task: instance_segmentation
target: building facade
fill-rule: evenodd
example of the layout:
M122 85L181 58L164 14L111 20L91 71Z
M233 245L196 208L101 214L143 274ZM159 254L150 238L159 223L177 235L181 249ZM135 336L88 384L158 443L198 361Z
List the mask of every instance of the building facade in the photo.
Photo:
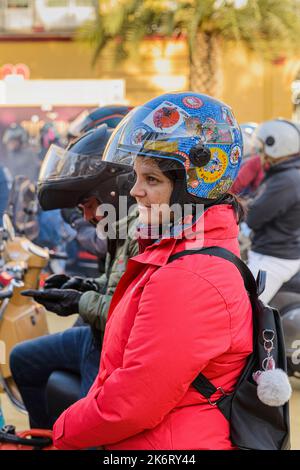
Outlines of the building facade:
M125 79L127 100L135 106L161 93L172 90L189 89L188 76L189 67L187 45L184 40L147 39L140 44L140 56L135 60L127 60L122 63L115 64L111 45L105 49L94 67L92 67L92 51L88 45L75 39L75 31L86 19L92 19L95 12L95 0L0 0L0 65L23 63L28 66L31 79L92 79L96 78L107 79ZM240 122L249 121L259 122L277 116L291 118L298 105L295 89L291 87L299 75L300 63L300 55L291 59L281 57L271 63L246 50L242 45L227 44L223 45L223 88L220 97L232 106Z

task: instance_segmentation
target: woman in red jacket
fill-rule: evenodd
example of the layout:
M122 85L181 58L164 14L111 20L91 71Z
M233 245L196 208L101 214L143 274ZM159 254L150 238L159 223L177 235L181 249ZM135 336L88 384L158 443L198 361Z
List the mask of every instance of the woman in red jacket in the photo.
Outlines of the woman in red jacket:
M168 263L170 256L184 250L218 245L239 254L237 205L233 197L227 193L238 171L242 153L241 133L230 108L224 104L207 96L193 93L178 93L161 96L134 110L117 128L108 145L103 163L104 173L109 168L117 173L132 165L137 178L130 194L135 197L139 208L141 253L129 261L127 270L120 281L112 301L104 339L99 374L87 396L73 405L60 416L54 427L54 443L60 449L78 449L99 446L109 449L232 449L229 423L214 403L223 394L233 390L252 350L252 310L241 275L233 264L223 259L208 255L185 256ZM191 384L201 371L218 389L209 402ZM180 209L188 209L180 214Z

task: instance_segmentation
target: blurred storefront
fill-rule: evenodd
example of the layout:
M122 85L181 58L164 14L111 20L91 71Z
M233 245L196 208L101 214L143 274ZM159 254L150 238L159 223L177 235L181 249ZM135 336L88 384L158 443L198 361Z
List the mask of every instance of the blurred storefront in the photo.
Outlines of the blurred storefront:
M92 0L17 0L0 0L0 5L5 8L0 9L0 67L6 64L24 63L30 71L30 80L49 79L125 79L126 101L136 105L160 93L167 91L188 89L188 55L186 42L182 39L173 40L149 39L140 44L141 59L127 60L122 63L115 64L111 45L105 49L95 66L91 66L93 52L88 45L75 40L74 32L84 18L92 18L95 4ZM253 53L248 52L244 47L225 43L223 47L223 89L220 98L232 105L240 121L260 121L276 116L290 118L295 108L292 87L300 67L300 56L292 59L281 57L272 62L265 61ZM32 19L26 23L23 15L23 22L12 24L9 14L10 10L14 12L13 18L19 12ZM56 22L51 20L49 11L56 18ZM82 15L77 16L80 9Z
M86 21L94 18L96 4L94 0L0 0L0 31L8 33L33 32L64 32L73 31Z

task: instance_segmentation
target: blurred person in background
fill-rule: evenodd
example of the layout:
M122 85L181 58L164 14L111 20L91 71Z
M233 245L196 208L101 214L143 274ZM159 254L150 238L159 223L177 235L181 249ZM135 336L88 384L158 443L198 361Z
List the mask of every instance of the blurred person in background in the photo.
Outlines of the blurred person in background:
M11 173L13 177L20 175L28 177L32 182L36 182L39 170L39 162L37 153L31 146L29 142L29 137L27 132L23 126L17 123L13 123L3 132L2 140L5 150L3 157L4 163Z
M244 151L243 160L237 177L231 188L231 192L244 198L247 197L253 197L264 177L264 172L260 156L258 153L253 141L252 136L257 126L255 123L248 123L241 125L241 129L243 138L243 147Z
M97 277L96 269L98 273L103 273L105 269L105 258L107 251L107 240L98 237L95 226L87 221L83 214L83 209L78 207L76 208L69 208L61 209L61 215L65 223L69 225L74 234L74 238L67 246L68 259L67 266L67 270L75 275L85 275L89 277Z
M260 298L266 303L270 301L283 284L293 277L300 269L300 133L298 125L291 121L280 119L275 119L262 123L256 130L254 136L260 149L260 153L263 163L264 170L266 175L262 186L254 200L249 203L248 208L247 223L252 231L252 247L248 254L248 265L255 277L260 269L267 272L266 285L265 289Z
M54 122L46 122L40 130L40 146L39 159L42 161L46 154L51 144L55 144L61 146L62 146L62 139L58 131Z

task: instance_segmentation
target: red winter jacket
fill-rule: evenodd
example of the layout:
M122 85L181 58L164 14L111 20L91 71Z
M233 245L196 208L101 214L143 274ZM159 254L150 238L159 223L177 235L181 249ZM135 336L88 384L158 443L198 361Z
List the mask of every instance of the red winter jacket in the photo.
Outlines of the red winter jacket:
M232 391L252 349L252 316L250 303L240 273L233 264L223 259L207 255L193 255L184 257L167 264L170 255L183 250L218 245L239 254L237 237L238 228L233 210L228 204L210 207L204 214L204 238L194 240L167 238L146 248L144 252L130 260L126 271L119 283L111 304L102 350L99 374L87 396L74 404L61 415L54 425L54 445L60 449L77 449L103 445L108 450L167 449L232 449L229 433L229 424L217 407L212 405L190 385L197 375L201 372L218 387L222 387L226 392ZM220 397L219 390L212 398Z

